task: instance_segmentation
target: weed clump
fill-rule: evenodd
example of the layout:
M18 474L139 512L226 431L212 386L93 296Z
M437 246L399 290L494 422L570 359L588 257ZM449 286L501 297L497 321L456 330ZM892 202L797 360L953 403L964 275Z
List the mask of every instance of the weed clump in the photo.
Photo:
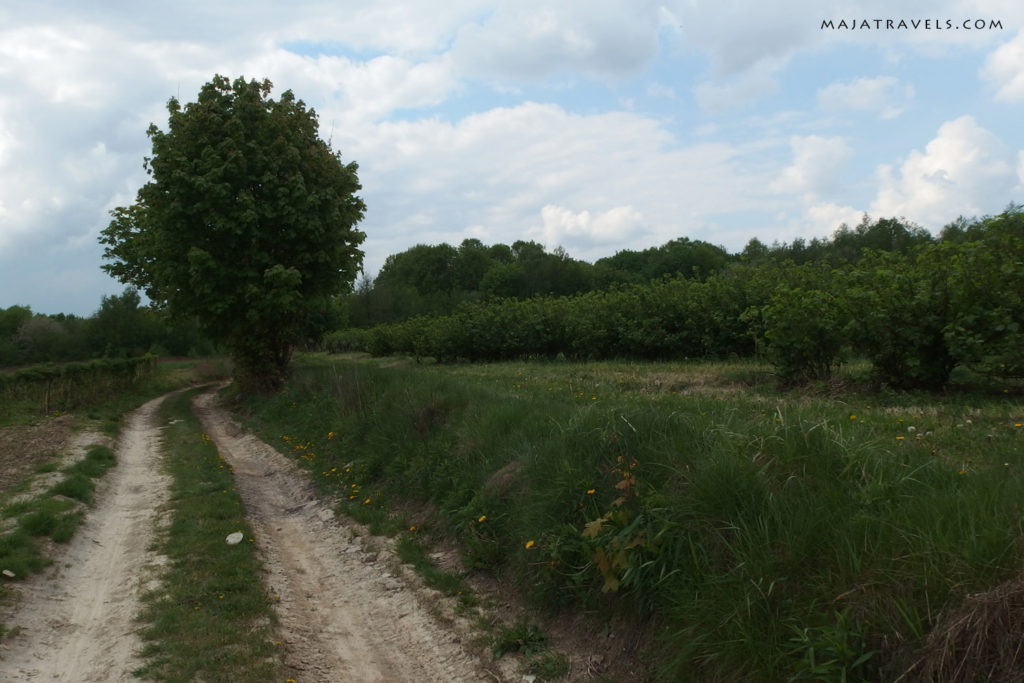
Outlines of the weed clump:
M1024 576L1004 583L990 590L967 596L962 604L947 613L929 635L919 657L901 680L911 683L944 680L957 680L1024 681L1024 602Z

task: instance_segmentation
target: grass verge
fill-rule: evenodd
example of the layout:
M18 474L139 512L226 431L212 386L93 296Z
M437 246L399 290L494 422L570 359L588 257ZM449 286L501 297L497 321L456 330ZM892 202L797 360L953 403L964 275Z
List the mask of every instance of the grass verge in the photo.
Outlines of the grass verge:
M307 358L300 364L284 394L247 404L264 437L308 467L315 480L353 514L393 521L390 511L414 501L430 510L436 534L458 541L469 568L509 576L536 605L631 615L639 623L656 623L651 655L655 675L664 680L893 680L907 670L944 613L971 595L1019 576L1024 536L1019 520L1024 512L1024 410L1017 398L973 390L937 395L869 391L860 383L808 392L779 392L768 371L753 364L519 363L437 366Z
M145 665L136 672L138 676L159 681L203 680L208 682L250 680L283 680L278 650L273 640L274 615L269 597L260 582L260 567L252 546L252 532L244 520L244 509L229 468L192 413L188 404L195 391L169 397L160 414L169 424L166 431L166 467L173 480L168 510L169 522L156 547L169 563L160 575L160 586L144 596L143 631ZM240 530L246 540L236 545L227 545L225 537Z

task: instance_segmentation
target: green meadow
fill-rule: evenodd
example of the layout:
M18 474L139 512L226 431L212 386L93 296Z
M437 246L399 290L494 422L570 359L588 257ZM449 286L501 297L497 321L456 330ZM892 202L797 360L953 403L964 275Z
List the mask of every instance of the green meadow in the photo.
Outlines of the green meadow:
M282 394L248 400L242 407L261 436L306 466L324 493L335 496L343 510L385 532L413 535L422 543L456 542L470 572L488 572L516 584L526 600L541 609L606 613L648 626L643 659L656 680L893 680L922 674L938 656L934 635L968 596L1009 585L1020 575L1024 489L1024 408L1017 394L958 375L945 394L883 391L864 381L871 368L854 364L830 381L791 392L780 390L770 367L753 361L656 363L511 362L488 364L422 364L396 359L310 355L301 358ZM940 656L957 659L950 644Z

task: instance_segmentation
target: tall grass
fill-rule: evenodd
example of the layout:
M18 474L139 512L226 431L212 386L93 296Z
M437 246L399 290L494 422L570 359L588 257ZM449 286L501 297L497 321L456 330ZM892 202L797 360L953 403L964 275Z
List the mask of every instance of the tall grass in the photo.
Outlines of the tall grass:
M283 394L247 404L265 437L307 465L320 485L358 516L417 505L428 512L433 531L459 540L469 567L513 575L538 604L616 611L658 623L656 667L664 680L873 680L897 677L945 607L1019 573L1024 460L1021 406L1009 399L963 396L942 400L920 395L806 395L777 393L753 365L519 364L381 367L374 363L306 359Z

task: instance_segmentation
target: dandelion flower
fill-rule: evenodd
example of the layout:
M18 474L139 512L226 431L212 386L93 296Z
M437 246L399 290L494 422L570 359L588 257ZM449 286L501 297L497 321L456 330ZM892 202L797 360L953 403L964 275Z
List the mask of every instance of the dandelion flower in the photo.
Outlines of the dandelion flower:
M586 491L587 495L592 495L595 493L595 489L592 488Z
M486 515L482 515L477 519L478 523L481 523L485 521L486 519Z
M528 540L525 544L524 548L528 549L532 548L535 544L536 543L532 540Z

